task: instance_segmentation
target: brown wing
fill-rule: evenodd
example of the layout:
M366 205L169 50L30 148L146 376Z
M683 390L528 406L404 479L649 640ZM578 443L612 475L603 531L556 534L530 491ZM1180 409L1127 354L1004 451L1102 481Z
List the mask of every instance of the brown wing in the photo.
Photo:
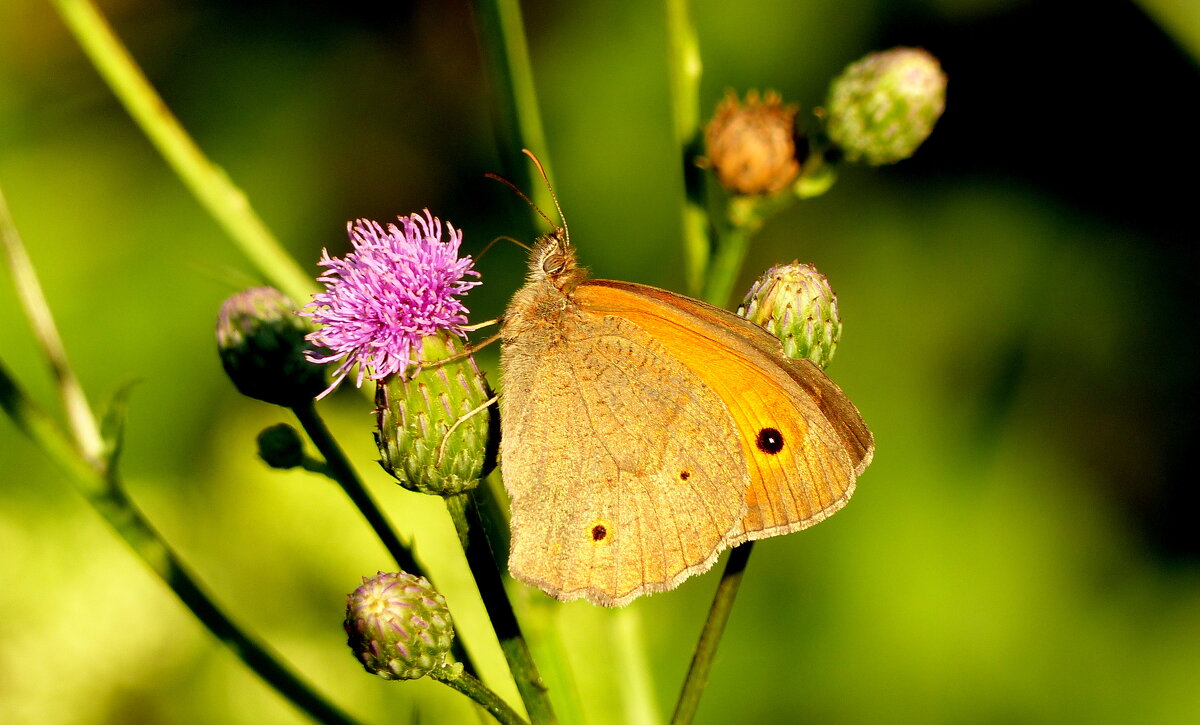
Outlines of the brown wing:
M718 393L643 329L615 315L597 315L580 308L549 325L513 315L502 352L503 381L501 459L503 477L511 499L512 538L509 567L514 577L564 600L584 597L600 605L619 606L642 594L672 589L688 576L707 570L743 522L750 476L730 412Z
M743 454L750 470L751 483L745 495L746 513L729 538L730 544L787 533L815 524L842 507L853 492L856 478L867 467L873 454L873 438L857 410L836 384L810 362L784 357L779 341L762 328L719 308L656 288L629 283L598 280L583 283L573 295L580 307L595 313L616 315L654 333L653 339L694 372L725 402L738 427Z

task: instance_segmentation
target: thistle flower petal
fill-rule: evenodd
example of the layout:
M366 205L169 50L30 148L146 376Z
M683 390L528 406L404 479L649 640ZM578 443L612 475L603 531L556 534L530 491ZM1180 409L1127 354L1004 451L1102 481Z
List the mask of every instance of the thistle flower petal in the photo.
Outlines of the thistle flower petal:
M422 214L413 214L385 227L372 220L362 219L346 224L353 250L342 257L331 257L325 249L318 264L326 269L318 279L327 289L317 294L301 313L322 326L307 338L325 350L308 354L308 360L317 363L336 363L332 384L319 398L329 393L357 367L355 382L360 388L364 379L379 380L393 374L403 375L416 364L423 338L444 330L465 337L468 310L458 298L479 283L471 256L458 257L463 233L447 223L444 241L442 222L426 209Z

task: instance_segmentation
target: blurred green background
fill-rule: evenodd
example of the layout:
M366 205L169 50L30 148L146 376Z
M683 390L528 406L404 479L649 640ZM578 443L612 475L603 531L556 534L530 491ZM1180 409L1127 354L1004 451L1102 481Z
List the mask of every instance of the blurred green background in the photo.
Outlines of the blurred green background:
M950 79L946 114L916 158L885 169L845 168L832 192L772 219L756 242L739 288L770 264L796 258L818 264L838 293L846 332L831 374L853 398L876 434L877 454L851 505L825 525L758 545L700 710L700 722L1200 722L1200 541L1193 458L1197 382L1196 119L1200 6L1189 0L1058 2L991 0L799 2L692 2L703 57L706 116L726 89L774 88L806 110L822 102L830 78L869 50L919 44L939 56ZM368 722L471 722L464 699L434 682L388 683L366 675L346 650L340 624L346 593L390 561L336 486L309 474L273 472L255 458L254 435L287 413L238 396L221 372L211 331L221 300L257 277L116 104L46 1L0 1L0 179L77 369L95 404L136 379L123 469L133 497L236 619L264 637L324 692ZM345 220L430 210L465 230L468 252L503 234L529 235L528 210L483 172L502 172L470 7L464 3L105 0L102 6L171 108L309 270L322 250L345 251ZM286 723L304 720L211 637L71 490L57 469L4 418L0 423L0 721L7 723ZM657 3L541 2L523 3L556 186L582 257L596 275L680 289L683 281L667 96L663 10ZM718 577L715 572L634 604L622 615L513 588L535 641L541 626L563 631L590 723L625 721L617 692L631 686L612 637L643 635L653 697L669 713ZM433 571L489 681L516 701L442 506L394 486L375 464L367 400L345 390L322 406L376 496ZM55 398L8 278L0 283L1 359L46 406ZM497 316L524 274L523 251L501 243L479 262L485 284L468 298L475 320ZM496 349L481 356L495 380Z

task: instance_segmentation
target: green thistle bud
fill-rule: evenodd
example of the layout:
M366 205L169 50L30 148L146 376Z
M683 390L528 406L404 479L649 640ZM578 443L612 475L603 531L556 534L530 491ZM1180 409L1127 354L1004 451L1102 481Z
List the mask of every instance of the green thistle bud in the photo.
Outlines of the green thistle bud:
M757 91L749 91L743 104L731 90L719 104L712 120L706 128L707 161L713 168L721 185L733 194L748 195L774 193L790 185L799 175L800 163L797 159L795 118L798 108L793 105L783 105L779 94L768 90L760 101Z
M216 328L218 350L225 370L239 391L246 396L282 406L289 407L311 400L326 387L323 368L304 359L304 351L312 349L304 336L314 329L307 320L297 315L295 305L281 292L268 286L245 290L227 299L221 307Z
M264 429L257 437L258 451L260 458L273 468L282 469L289 469L301 466L304 462L303 445L298 433L291 425L281 423Z
M886 51L873 53L850 65L832 82L827 103L827 132L831 140L841 148L849 161L864 161L871 165L890 164L910 157L929 135L944 109L947 80L936 58L922 49L899 47Z
M472 356L422 368L410 380L401 374L394 374L379 382L376 389L377 430L375 437L381 456L381 465L406 488L418 492L451 496L473 488L477 485L489 456L492 408L481 409L492 395ZM423 337L418 357L421 363L434 363L458 353L454 335L444 334Z
M380 572L373 578L363 577L363 584L348 596L344 628L348 637L347 643L367 671L387 679L418 679L445 665L454 636L453 623L444 597L433 588L427 579L403 572L391 573Z
M836 298L825 276L812 266L795 263L775 266L755 281L736 314L762 326L782 341L785 354L793 358L807 358L822 368L826 367L834 355L842 330Z

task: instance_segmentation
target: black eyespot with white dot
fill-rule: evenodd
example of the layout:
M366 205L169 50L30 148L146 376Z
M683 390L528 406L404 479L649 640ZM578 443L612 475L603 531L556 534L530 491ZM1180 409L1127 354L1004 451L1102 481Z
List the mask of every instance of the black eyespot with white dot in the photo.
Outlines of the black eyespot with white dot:
M756 440L756 445L759 450L770 455L774 455L780 452L784 446L784 439L782 433L777 429L768 427L760 430L757 435Z

